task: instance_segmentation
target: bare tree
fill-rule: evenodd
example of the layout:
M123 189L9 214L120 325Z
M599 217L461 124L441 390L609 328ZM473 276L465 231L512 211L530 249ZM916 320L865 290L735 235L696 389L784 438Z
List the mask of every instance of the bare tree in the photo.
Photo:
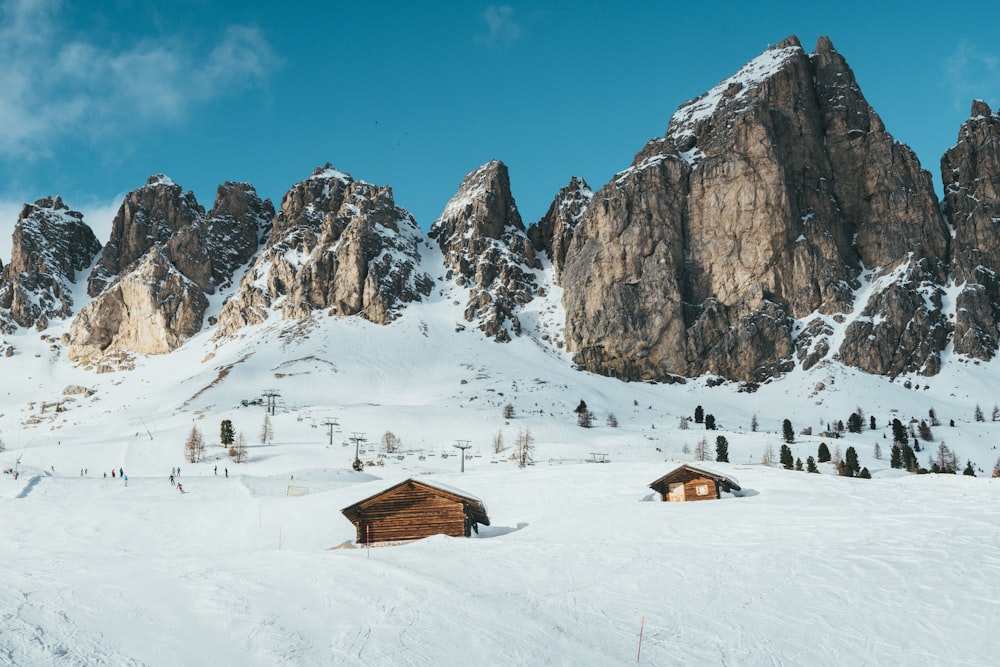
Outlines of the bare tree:
M769 467L773 467L774 463L774 454L773 447L769 442L765 447L762 456L762 464Z
M534 439L529 429L525 429L520 431L515 441L515 457L520 467L524 467L534 461L533 457L534 453Z
M613 413L610 413L607 418L607 424L609 427L616 428L620 425L617 418Z
M696 446L695 453L695 458L700 461L705 461L708 457L708 442L706 437L702 437L698 442Z
M686 455L690 453L690 449L689 444L685 443L682 448L682 453Z
M679 428L681 430L688 430L689 426L690 417L686 416L680 417Z
M386 453L394 453L398 451L401 443L400 438L390 431L386 431L382 437L382 445L385 449Z
M229 456L237 463L242 463L246 461L247 455L247 448L245 438L241 431L229 449Z
M498 432L493 438L492 442L492 446L493 452L499 454L504 451L504 443L503 438L502 431L498 431Z
M189 463L196 463L204 460L204 453L205 449L204 440L202 435L196 426L193 426L185 443L185 457Z
M262 444L270 444L273 440L273 429L269 418L269 414L265 412L260 434L260 440Z

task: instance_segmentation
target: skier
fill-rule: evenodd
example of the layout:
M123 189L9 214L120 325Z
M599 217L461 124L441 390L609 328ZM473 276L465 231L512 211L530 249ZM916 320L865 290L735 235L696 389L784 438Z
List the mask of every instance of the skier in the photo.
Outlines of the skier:
M127 488L128 484L128 477L126 476L124 476L124 484Z
M215 475L217 475L217 465L215 465L213 469Z
M182 484L178 482L177 485L177 489L180 491L178 492L184 493L183 489Z
M226 466L225 471L225 477L228 478L228 469Z
M116 476L116 471L113 469L112 468L111 474L112 478L115 478Z
M172 472L169 478L169 480L172 486L175 486L175 478L173 472Z
M124 476L123 468L120 467L119 470L119 475Z

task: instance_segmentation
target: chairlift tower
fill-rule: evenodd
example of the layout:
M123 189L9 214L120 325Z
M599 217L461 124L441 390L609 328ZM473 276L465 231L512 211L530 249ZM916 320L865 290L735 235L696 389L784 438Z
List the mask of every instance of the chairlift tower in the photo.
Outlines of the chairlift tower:
M273 389L268 389L261 393L267 400L267 409L273 417L275 413L276 402L276 398L280 396L280 394L277 390Z
M349 440L355 443L356 449L355 459L352 465L353 469L359 472L363 467L359 457L359 448L361 443L367 442L367 438L365 437L364 433L354 432Z
M464 472L465 455L465 451L471 447L471 444L469 440L456 440L454 447L459 449L462 451L461 458L461 472L465 473Z
M329 445L333 446L332 445L333 435L335 426L340 426L337 422L337 418L329 418L321 424L328 427Z

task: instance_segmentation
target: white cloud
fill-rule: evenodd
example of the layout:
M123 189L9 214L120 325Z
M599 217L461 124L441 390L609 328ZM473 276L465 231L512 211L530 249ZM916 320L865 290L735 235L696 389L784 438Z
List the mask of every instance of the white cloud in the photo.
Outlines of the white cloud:
M103 137L110 132L155 123L183 121L208 102L264 83L279 61L261 31L257 27L233 25L224 28L213 45L199 45L186 36L160 37L154 42L139 40L117 50L60 26L58 0L8 0L0 3L0 91L0 153L9 160L47 154L57 140L69 136Z
M522 31L521 26L514 16L514 9L508 5L489 5L480 16L486 25L487 33L478 37L479 43L492 48L507 48L521 37Z
M963 38L945 61L946 85L952 90L952 101L956 108L968 108L972 100L995 98L1000 96L1000 59L997 55L983 50Z

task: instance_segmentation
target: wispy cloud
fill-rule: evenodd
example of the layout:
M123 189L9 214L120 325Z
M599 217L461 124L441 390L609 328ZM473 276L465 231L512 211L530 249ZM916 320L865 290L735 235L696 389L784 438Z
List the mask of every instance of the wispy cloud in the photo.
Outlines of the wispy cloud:
M211 45L199 45L186 36L160 37L154 42L139 40L116 50L85 35L72 34L60 23L59 0L8 0L0 3L0 91L0 155L9 160L49 153L56 142L68 136L103 137L110 131L140 127L144 124L183 121L207 103L265 83L279 61L259 28L239 25L226 26Z
M520 38L522 34L521 25L515 16L513 7L506 5L490 5L481 13L481 18L485 25L486 32L479 35L476 40L481 44L491 48L506 48L510 46Z
M973 99L987 99L1000 97L1000 58L996 54L985 51L963 38L945 61L946 84L952 92L952 103L958 108L967 107Z

